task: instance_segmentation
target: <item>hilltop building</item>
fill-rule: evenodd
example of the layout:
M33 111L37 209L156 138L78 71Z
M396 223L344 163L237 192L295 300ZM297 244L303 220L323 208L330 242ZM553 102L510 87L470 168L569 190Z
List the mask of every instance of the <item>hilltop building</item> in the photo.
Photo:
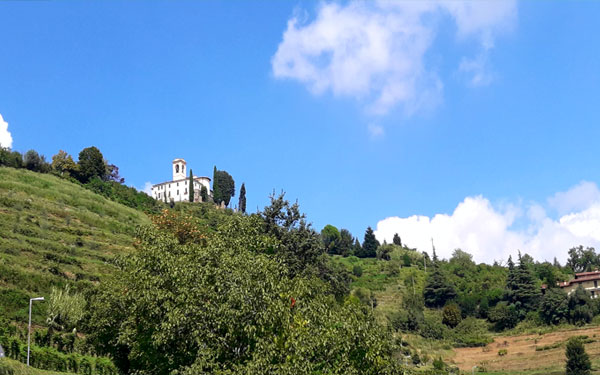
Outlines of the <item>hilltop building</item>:
M566 294L571 294L580 285L587 291L590 293L592 298L597 298L600 293L599 283L600 279L600 271L597 270L590 272L575 273L575 278L569 281L561 282L557 285L568 293Z
M151 195L154 199L170 201L176 202L189 201L189 177L187 169L187 165L186 160L179 158L173 160L172 165L172 181L163 182L152 186ZM205 186L210 197L212 194L210 184L211 179L208 177L193 176L194 201L198 203L201 199L200 191L202 186Z
M600 294L600 271L596 270L595 271L589 272L576 273L574 279L567 281L561 282L557 282L556 285L562 289L569 295L572 293L581 285L584 290L590 293L591 298L597 298ZM542 292L544 293L547 289L547 285L542 284Z

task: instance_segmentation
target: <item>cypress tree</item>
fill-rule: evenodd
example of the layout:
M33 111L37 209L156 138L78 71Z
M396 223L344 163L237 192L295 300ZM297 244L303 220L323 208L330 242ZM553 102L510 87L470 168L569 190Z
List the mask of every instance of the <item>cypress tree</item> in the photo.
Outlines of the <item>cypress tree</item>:
M221 200L221 196L218 178L218 171L216 167L217 166L214 166L213 177L213 199L215 203L215 204L219 205L222 199Z
M194 202L194 191L193 180L193 176L192 169L190 169L189 178L189 202Z
M570 339L567 343L566 349L565 353L567 358L566 369L566 375L591 375L591 363L588 355L585 351L585 348L583 343L579 338L575 337Z
M208 193L207 188L203 185L202 184L200 191L200 196L202 200L202 202L208 202Z
M380 245L374 234L373 229L369 226L366 230L362 247L362 251L360 257L376 257L376 253L377 249Z
M395 245L402 246L401 239L399 235L397 234L399 233L395 233L393 237L393 244Z
M243 213L246 213L246 190L245 185L243 182L242 185L240 189L239 202L238 206L239 210Z

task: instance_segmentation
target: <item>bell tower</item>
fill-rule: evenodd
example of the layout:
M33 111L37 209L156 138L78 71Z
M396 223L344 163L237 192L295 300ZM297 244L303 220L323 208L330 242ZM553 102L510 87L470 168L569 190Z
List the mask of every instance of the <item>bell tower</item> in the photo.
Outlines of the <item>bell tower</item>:
M174 159L172 163L173 167L173 181L181 180L186 178L186 162L184 159L179 158L175 159Z

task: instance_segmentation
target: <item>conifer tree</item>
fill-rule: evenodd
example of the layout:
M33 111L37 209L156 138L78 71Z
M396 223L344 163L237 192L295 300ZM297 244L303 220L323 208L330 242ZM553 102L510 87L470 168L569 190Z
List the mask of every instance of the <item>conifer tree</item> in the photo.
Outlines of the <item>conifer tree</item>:
M216 204L220 204L221 200L221 195L219 186L218 175L218 171L216 165L214 166L213 175L213 199Z
M524 318L526 313L529 311L537 310L541 296L541 292L537 286L536 282L536 278L533 272L522 259L519 251L519 263L516 267L509 256L508 265L508 273L506 283L505 300L510 304L514 304L520 319Z
M193 178L193 174L192 169L190 169L189 178L189 202L194 202L194 193Z
M369 226L365 233L364 240L362 246L362 250L360 255L357 256L361 257L376 257L376 253L377 249L380 245L374 234L373 229Z
M455 287L451 284L443 273L438 263L438 259L434 248L433 253L432 272L428 276L426 285L423 293L425 304L426 306L439 308L445 305L447 301L452 300L456 295Z
M245 183L242 183L240 190L239 200L238 207L241 213L246 213L246 192Z
M202 184L200 191L200 196L202 200L202 202L208 202L208 193L207 188L203 185Z
M565 353L567 358L566 367L566 375L587 375L591 374L591 363L588 355L585 351L584 343L578 338L574 337L567 342L566 351Z
M397 234L399 233L395 233L393 237L393 244L395 245L402 246L401 239L399 235Z

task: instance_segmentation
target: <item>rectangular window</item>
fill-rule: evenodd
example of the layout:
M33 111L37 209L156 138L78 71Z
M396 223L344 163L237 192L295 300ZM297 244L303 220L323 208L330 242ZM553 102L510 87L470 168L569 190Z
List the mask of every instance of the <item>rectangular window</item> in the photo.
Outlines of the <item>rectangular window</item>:
M179 195L179 190L177 190L177 195Z
M597 288L598 288L598 280L594 280L594 287Z

